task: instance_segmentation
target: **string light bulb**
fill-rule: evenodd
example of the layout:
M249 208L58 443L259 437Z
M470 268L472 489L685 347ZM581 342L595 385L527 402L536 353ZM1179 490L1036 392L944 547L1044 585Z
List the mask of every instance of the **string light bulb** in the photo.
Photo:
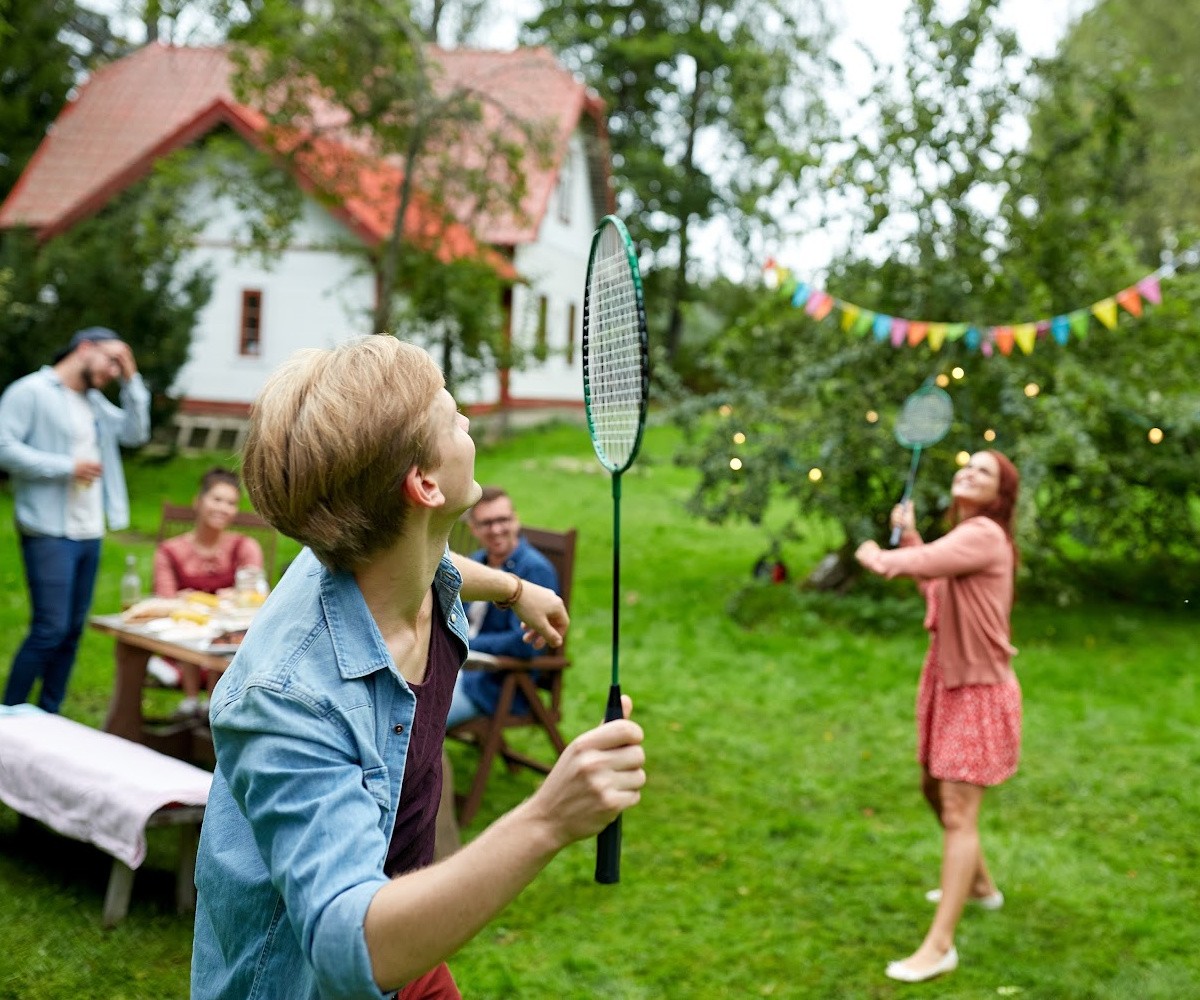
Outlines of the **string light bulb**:
M991 442L995 441L997 435L994 429L989 428L984 431L983 436L986 441Z
M936 378L936 383L938 387L944 388L948 386L950 381L949 377L944 373L940 373Z
M959 451L955 457L956 464L960 467L966 466L970 460L970 453L966 451Z
M951 375L956 380L962 380L965 376L965 372L963 368L959 366L952 369Z
M735 457L730 460L729 465L730 469L734 471L742 470L743 464L740 458Z
M746 435L739 431L733 435L732 439L735 444L744 444L746 440Z
M1151 444L1158 445L1163 439L1164 433L1159 427L1154 427L1149 430L1147 437Z
M721 416L728 417L732 412L732 407L728 404L723 404L719 407L718 411Z
M822 478L823 474L821 469L814 467L809 470L808 477L813 483L819 482Z
M1024 393L1027 397L1032 398L1036 397L1040 392L1040 386L1036 383L1030 382L1024 388Z
M866 422L873 424L879 420L879 415L877 411L873 410L868 410L865 415Z

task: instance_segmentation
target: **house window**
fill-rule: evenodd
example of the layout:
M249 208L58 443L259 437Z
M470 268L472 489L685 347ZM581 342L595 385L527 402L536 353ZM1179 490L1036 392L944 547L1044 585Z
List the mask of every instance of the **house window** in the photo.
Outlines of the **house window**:
M239 353L244 356L257 357L261 352L261 334L262 294L261 290L245 289L242 293L242 302L239 344Z
M576 346L577 314L577 308L576 303L572 302L568 305L567 334L565 356L568 364L573 365L575 360Z
M573 187L573 175L574 155L568 150L561 167L556 194L557 210L557 215L560 222L568 225L571 221L571 203Z
M539 360L544 360L548 351L548 333L547 329L548 309L548 298L541 294L538 298L538 311L534 353Z

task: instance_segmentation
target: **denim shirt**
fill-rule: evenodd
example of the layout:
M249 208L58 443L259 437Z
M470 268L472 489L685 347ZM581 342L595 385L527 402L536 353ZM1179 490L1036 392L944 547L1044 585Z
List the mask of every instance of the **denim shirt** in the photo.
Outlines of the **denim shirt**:
M364 933L365 914L375 894L388 882L383 868L397 809L416 704L416 697L398 672L352 574L330 572L306 549L293 563L256 618L239 651L214 691L209 714L218 761L203 825L196 872L198 894L191 978L192 1000L379 998L383 995L375 985ZM466 654L467 622L459 597L461 576L444 555L433 580L440 612Z
M63 384L52 367L46 366L12 383L0 397L0 466L10 472L15 501L15 516L19 526L34 534L65 537L68 494L74 471L70 411L65 393L74 391ZM103 471L101 480L107 528L119 531L129 526L129 503L119 445L134 447L145 443L150 437L149 392L137 372L120 386L120 407L113 405L98 389L88 389L86 399L96 421L98 443Z

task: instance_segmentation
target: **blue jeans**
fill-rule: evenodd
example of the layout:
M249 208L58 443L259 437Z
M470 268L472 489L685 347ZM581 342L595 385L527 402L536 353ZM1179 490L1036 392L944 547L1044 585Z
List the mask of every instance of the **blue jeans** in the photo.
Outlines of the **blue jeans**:
M31 622L29 632L14 658L3 699L5 705L21 704L27 700L35 682L40 678L42 684L37 705L48 712L57 712L65 695L68 679L73 666L79 641L92 599L101 546L100 539L81 540L21 534L20 539L31 606Z
M464 673L461 669L456 678L450 707L448 711L447 729L452 728L468 720L488 713L474 702L464 689Z

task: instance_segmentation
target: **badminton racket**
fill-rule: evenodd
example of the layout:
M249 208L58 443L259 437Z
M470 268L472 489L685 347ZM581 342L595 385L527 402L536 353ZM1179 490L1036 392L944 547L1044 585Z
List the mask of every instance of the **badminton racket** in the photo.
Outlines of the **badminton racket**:
M643 434L648 394L648 346L642 284L635 250L624 223L611 214L602 219L591 242L584 296L582 345L583 387L589 435L599 461L610 474L613 509L612 630L611 682L606 707L605 722L623 717L619 673L620 548L621 477L636 458ZM621 819L619 815L598 836L595 880L605 885L620 881Z
M953 406L950 396L943 390L930 382L926 383L907 397L895 424L894 432L897 443L912 450L912 457L901 503L905 504L910 500L922 450L939 442L949 430L953 415ZM893 548L898 544L902 531L901 526L895 525L892 531L890 543Z

